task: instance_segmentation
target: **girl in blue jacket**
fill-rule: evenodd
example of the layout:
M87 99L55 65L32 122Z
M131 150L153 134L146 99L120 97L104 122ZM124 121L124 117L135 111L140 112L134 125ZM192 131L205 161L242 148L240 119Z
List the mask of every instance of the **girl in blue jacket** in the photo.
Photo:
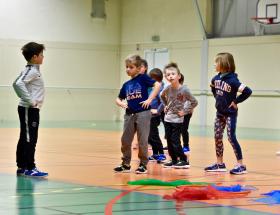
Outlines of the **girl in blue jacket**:
M237 105L245 100L250 96L252 92L250 88L243 84L239 81L235 72L235 65L233 56L229 53L218 53L215 59L215 68L218 73L211 81L211 89L217 103L215 104L217 112L214 126L217 163L216 163L205 168L205 171L210 172L223 172L227 171L225 165L223 161L223 133L226 125L227 127L227 131L228 139L232 146L237 160L237 165L229 172L232 174L243 174L247 173L246 167L243 163L243 159L242 152L240 145L236 137L236 126L238 109ZM236 96L239 91L240 95Z

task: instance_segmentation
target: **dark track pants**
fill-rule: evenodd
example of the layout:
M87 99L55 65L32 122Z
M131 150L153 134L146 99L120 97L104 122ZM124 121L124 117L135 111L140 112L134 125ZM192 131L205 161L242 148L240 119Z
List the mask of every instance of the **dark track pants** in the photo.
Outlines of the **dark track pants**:
M18 113L20 121L20 135L17 146L16 157L17 166L20 168L24 168L29 170L33 169L36 165L35 164L35 150L38 137L38 131L40 118L39 115L39 111L41 111L37 108L28 108L20 106L18 106Z
M150 130L148 138L148 143L152 146L153 154L156 155L160 154L164 154L162 141L161 141L159 133L158 127L160 124L161 118L160 114L159 116L153 116L151 119L150 126Z
M184 117L184 119L182 129L182 130L183 146L186 147L190 148L189 147L189 133L188 131L190 120L192 116L192 114L186 114Z
M187 158L183 151L181 144L180 136L181 134L182 123L175 123L165 122L165 133L167 140L168 152L173 162L177 162L178 160L178 158L183 161L187 161Z

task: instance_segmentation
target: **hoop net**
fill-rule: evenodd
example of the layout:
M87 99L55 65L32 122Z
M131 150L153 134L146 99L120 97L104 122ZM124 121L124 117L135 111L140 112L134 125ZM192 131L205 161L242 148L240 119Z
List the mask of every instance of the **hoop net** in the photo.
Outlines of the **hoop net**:
M254 31L255 35L257 36L264 35L265 26L268 25L273 24L273 18L269 17L254 17L252 18L251 18Z

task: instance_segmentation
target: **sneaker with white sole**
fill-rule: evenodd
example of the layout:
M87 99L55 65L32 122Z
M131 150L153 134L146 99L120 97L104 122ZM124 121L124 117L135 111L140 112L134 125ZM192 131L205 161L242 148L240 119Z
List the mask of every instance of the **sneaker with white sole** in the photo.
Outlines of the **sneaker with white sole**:
M117 173L129 173L131 168L132 167L124 164L122 164L114 168L114 171Z
M137 168L135 172L137 173L135 174L146 174L147 172L147 168L144 164L140 164L138 168Z
M230 169L230 174L236 174L237 175L246 174L247 172L246 166L244 165L237 164L231 171Z
M175 164L172 166L176 169L186 169L190 168L189 162L187 161L183 161L181 160L179 161Z
M164 168L173 168L174 166L177 162L172 160L165 162L163 165Z
M218 164L219 163L214 163L216 164L213 164L209 166L204 169L206 172L225 172L227 171L226 167L224 163Z
M27 170L24 172L24 176L38 178L43 177L47 177L48 175L48 173L44 172L43 172L39 170L35 167L36 168L34 168L31 170Z

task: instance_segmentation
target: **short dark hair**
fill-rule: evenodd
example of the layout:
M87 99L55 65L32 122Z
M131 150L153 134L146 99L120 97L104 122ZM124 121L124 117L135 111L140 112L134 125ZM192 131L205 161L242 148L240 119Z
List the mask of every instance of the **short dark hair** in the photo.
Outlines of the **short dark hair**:
M182 86L184 82L184 76L185 75L181 74L180 75L180 76L179 82Z
M141 65L146 66L144 67L148 68L148 64L146 60L142 58L141 61Z
M153 69L149 72L149 76L153 79L159 82L161 82L163 78L163 74L161 70L159 68L155 68Z
M148 62L144 59L142 57L141 62L141 67L144 66L146 68L144 73L146 74L148 70Z
M35 42L30 42L26 44L21 48L22 52L23 55L26 60L27 61L29 62L34 55L39 55L44 49L45 51L45 46L43 44L39 44Z
M181 73L178 67L177 63L172 62L168 64L164 67L164 70L163 70L166 75L166 70L169 69L178 71L177 72L179 76Z

